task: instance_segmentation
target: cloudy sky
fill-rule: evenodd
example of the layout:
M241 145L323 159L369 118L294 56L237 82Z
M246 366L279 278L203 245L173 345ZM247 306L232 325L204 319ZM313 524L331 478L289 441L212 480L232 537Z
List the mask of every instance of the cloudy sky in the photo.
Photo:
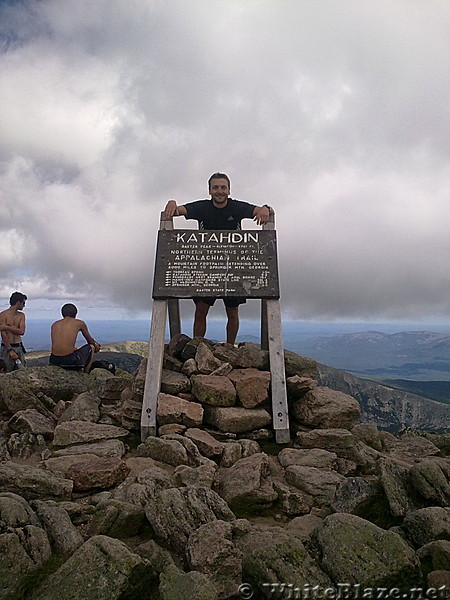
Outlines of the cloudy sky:
M207 196L206 180L217 169L231 175L233 196L257 204L270 203L276 211L283 313L287 319L400 319L450 318L450 3L446 0L134 0L3 0L0 4L0 299L5 306L12 290L19 289L29 296L28 314L47 315L67 300L100 311L103 316L149 314L154 253L160 211L169 197L181 203Z

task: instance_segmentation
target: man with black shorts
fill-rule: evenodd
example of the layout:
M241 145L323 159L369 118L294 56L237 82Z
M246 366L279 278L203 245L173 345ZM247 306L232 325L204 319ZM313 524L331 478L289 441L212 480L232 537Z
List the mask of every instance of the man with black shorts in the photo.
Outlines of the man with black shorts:
M52 365L70 369L80 369L87 373L89 372L93 361L94 353L99 351L101 347L90 334L85 322L76 318L78 310L76 306L72 304L65 304L61 310L63 318L53 323L51 327L51 332L52 348L49 363ZM77 336L80 331L88 343L77 349L75 346Z
M164 211L165 218L170 218L174 216L183 216L187 219L197 220L200 230L240 230L242 218L253 218L259 226L268 222L271 209L268 205L258 206L230 198L230 179L225 173L213 173L208 182L208 187L211 199L201 200L178 206L175 200L169 200ZM239 327L238 306L246 302L246 298L223 298L227 315L227 342L231 344L235 343ZM204 337L206 330L206 320L210 307L215 303L215 298L193 298L196 305L193 330L193 335Z

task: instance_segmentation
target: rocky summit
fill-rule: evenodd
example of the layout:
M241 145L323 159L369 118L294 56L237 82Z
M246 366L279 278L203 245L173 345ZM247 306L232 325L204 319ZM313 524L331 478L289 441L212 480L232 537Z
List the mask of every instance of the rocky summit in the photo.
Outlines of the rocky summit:
M140 441L140 422L147 358L143 358L135 374L94 369L89 375L50 366L33 366L0 376L0 600L207 600L249 598L376 598L382 589L396 590L396 598L421 598L447 598L450 587L450 435L413 431L398 435L379 430L375 423L361 423L361 407L354 397L318 384L316 362L285 351L285 369L291 431L290 444L276 444L271 424L271 381L268 352L248 342L236 347L179 334L166 346L157 416L159 435Z

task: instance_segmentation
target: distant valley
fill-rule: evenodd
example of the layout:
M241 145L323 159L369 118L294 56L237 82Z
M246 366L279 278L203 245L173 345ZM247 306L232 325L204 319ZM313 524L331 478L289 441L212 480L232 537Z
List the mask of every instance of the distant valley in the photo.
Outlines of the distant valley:
M389 334L376 331L353 333L334 336L312 338L298 341L295 351L315 359L321 363L350 372L361 377L385 381L394 380L441 382L450 382L450 335L427 331L414 331Z

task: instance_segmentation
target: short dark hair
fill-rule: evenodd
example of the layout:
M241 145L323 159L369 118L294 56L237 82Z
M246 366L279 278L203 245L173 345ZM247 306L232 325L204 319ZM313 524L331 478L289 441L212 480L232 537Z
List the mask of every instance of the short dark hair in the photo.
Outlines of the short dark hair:
M11 295L11 296L9 301L11 306L15 305L18 302L23 302L27 300L27 296L17 291Z
M211 181L214 179L226 179L230 188L231 184L229 177L224 173L218 172L212 174L208 181L208 189L209 189L211 185Z
M66 304L62 307L61 312L63 317L70 317L75 318L77 314L78 310L76 306L73 304L69 303L67 304Z

